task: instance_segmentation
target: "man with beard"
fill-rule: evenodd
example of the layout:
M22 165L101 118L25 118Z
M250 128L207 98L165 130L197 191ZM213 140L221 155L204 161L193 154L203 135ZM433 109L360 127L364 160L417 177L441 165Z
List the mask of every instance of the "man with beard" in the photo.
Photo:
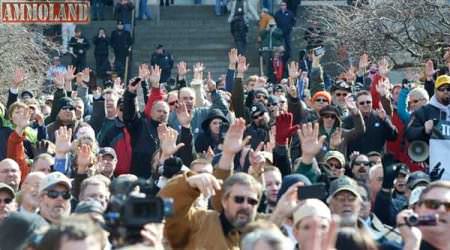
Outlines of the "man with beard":
M250 110L251 114L252 122L245 131L245 136L251 136L250 143L251 141L251 146L254 150L262 142L269 142L269 128L268 123L270 119L268 111L266 107L261 103L257 102L252 106Z
M450 181L438 181L430 184L422 191L418 202L414 210L403 210L397 217L397 225L404 241L404 249L450 249L450 243L449 239L450 235ZM406 218L414 214L415 212L419 216L436 216L437 220L436 225L414 227L410 226L406 223Z
M21 182L21 172L19 166L14 160L8 158L1 161L0 162L0 183L3 183L8 185L14 189L14 190L18 190L20 182Z
M239 247L240 239L240 232L247 224L255 219L258 205L261 195L261 186L254 178L247 174L241 173L231 175L233 167L233 158L241 149L243 145L243 136L245 128L245 121L240 117L230 127L224 139L223 148L223 153L213 174L205 173L197 174L189 172L176 176L160 191L159 195L164 198L173 198L175 206L173 216L167 218L165 226L165 233L170 245L174 249L235 249ZM194 205L201 193L206 197L212 196L212 203L214 210L197 209ZM222 186L222 180L225 180Z
M350 115L350 111L348 109L346 101L347 96L351 93L351 88L346 82L341 80L342 81L338 81L332 86L330 91L332 96L332 102L337 108L342 119Z
M277 204L278 197L278 193L281 187L282 181L282 176L280 171L278 167L272 166L265 166L262 175L264 187L264 196L265 200L262 201L258 209L259 212L271 213L273 211Z
M367 156L362 154L359 154L351 163L351 170L353 178L360 183L364 183L363 184L367 183L369 176L370 162Z
M33 213L37 212L39 204L39 186L41 181L45 178L46 174L42 172L33 172L28 174L21 186L20 197L20 206L18 210L21 212L26 212Z
M436 79L435 86L435 92L431 99L429 103L421 107L421 108L414 112L412 116L406 132L407 139L410 141L420 140L424 141L428 143L434 127L436 125L441 121L450 121L450 111L449 113L450 105L450 76L446 75L441 75Z
M362 203L362 199L360 194L358 190L358 186L355 180L351 178L346 176L342 176L335 180L330 183L329 194L327 201L329 205L330 209L332 213L341 216L341 225L354 226L357 218L360 212Z
M45 177L40 183L39 188L40 201L39 202L39 213L45 220L51 224L53 224L61 222L62 218L69 215L71 210L71 206L70 202L71 196L71 184L70 180L63 174L59 172L53 172Z

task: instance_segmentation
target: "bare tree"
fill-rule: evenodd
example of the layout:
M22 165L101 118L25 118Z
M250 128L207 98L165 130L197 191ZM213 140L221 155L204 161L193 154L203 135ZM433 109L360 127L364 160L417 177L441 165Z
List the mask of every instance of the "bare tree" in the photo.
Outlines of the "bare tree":
M17 68L21 68L25 71L26 79L23 84L22 88L32 91L36 94L42 88L49 62L48 52L54 46L41 35L41 32L34 31L31 26L0 24L0 93L6 93L14 76L14 73ZM5 97L5 95L1 94L0 99Z
M445 51L450 45L450 9L447 1L443 0L373 0L366 4L356 4L352 6L341 7L328 5L315 8L313 18L317 18L327 36L326 42L338 50L345 49L349 56L356 58L365 52L373 57L378 58L385 56L389 57L395 65L415 64L429 58L441 58Z

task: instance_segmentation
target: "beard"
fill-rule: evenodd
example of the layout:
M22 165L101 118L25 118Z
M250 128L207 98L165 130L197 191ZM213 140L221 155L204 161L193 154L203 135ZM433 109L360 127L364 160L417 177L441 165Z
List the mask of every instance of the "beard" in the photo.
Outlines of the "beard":
M249 210L243 209L241 209L237 211L235 215L232 219L231 223L234 227L239 229L245 227L249 222L253 221L254 217L254 214Z

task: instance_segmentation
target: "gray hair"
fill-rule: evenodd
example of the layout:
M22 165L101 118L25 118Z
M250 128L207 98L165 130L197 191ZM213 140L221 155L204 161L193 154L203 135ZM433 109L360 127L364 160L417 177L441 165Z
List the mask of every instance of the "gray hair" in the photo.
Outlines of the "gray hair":
M250 233L245 236L241 242L241 250L256 250L255 245L260 241L262 241L268 245L272 250L276 250L293 249L287 238L279 231L275 230L264 230L260 229Z
M412 98L410 97L413 96L417 98L421 98L426 99L427 103L429 100L429 95L427 91L423 88L419 87L416 87L409 92L408 97L408 98Z
M240 172L232 175L226 179L222 187L223 191L223 196L224 198L228 197L228 195L231 189L234 185L241 185L250 187L252 189L257 192L257 195L259 199L261 197L262 189L261 184L255 179L250 175L245 173Z

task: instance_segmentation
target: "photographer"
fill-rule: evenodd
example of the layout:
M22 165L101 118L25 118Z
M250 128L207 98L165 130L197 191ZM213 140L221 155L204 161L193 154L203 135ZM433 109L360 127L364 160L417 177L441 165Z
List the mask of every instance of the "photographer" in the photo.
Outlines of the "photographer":
M414 210L404 210L397 215L397 225L404 241L404 249L450 249L450 243L448 240L450 236L450 181L438 181L430 184L422 191L418 202Z

